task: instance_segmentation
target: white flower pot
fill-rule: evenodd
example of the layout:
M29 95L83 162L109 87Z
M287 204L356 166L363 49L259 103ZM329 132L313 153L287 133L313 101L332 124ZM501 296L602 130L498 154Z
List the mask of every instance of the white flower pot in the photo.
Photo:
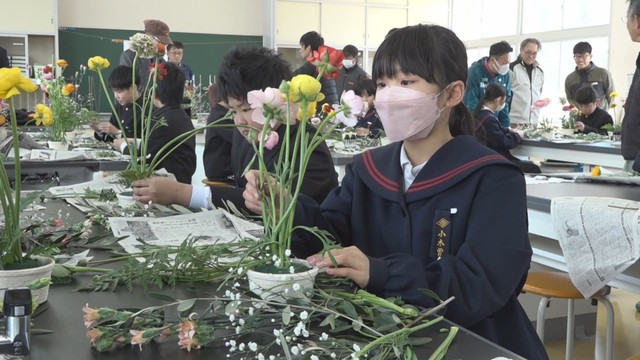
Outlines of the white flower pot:
M543 132L541 135L543 139L548 140L553 140L554 138L554 133L553 131L549 131L547 132Z
M0 270L0 289L4 289L21 287L25 287L35 280L46 278L50 279L53 268L55 264L54 259L43 257L36 257L33 259L37 260L40 266L33 268L10 270ZM43 288L31 291L33 299L39 304L43 303L47 300L49 291L49 284ZM0 290L0 299L4 299L4 294L5 290Z
M68 150L68 145L66 142L56 141L48 141L47 143L49 149L59 151L64 151Z
M266 273L248 269L247 274L250 290L259 295L262 299L272 301L285 302L285 298L297 298L305 296L305 290L312 289L314 285L315 279L320 269L316 268L311 268L307 262L303 260L295 259L291 262L296 262L309 267L308 271L293 273L282 274Z
M559 130L563 135L570 136L574 135L575 130L573 129L561 129Z
M131 190L127 190L117 194L118 203L122 208L127 207L134 203L135 201L133 197L133 193Z

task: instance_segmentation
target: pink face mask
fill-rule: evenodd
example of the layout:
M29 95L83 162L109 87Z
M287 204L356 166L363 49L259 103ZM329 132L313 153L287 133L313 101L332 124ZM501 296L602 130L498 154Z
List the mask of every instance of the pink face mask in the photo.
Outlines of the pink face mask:
M388 139L392 142L407 140L415 140L422 139L428 136L440 116L442 109L438 108L437 101L438 97L444 90L436 94L426 94L420 91L398 86L389 86L377 91L376 97L374 103Z

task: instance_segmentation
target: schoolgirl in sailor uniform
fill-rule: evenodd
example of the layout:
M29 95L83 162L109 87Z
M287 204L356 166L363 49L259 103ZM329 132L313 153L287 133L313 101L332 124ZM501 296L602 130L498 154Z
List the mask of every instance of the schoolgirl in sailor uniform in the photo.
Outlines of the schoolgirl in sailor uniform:
M451 30L435 25L418 25L399 29L389 35L377 50L373 66L373 77L378 86L375 104L391 144L359 154L347 168L341 186L333 190L319 207L309 197L299 201L295 223L329 230L343 247L331 251L339 266L334 268L329 258L318 253L322 248L320 241L305 232L299 233L292 246L295 256L306 257L314 265L325 269L329 275L349 277L361 287L382 297L399 296L406 302L425 307L434 306L434 301L419 290L430 289L443 299L456 296L444 312L445 317L498 344L528 359L548 359L544 348L517 298L526 279L532 253L528 237L525 183L521 172L515 165L466 134L473 134L473 118L462 102L467 74L467 58L464 45ZM258 213L260 209L260 195L256 172L247 174L248 184L244 195L246 207Z

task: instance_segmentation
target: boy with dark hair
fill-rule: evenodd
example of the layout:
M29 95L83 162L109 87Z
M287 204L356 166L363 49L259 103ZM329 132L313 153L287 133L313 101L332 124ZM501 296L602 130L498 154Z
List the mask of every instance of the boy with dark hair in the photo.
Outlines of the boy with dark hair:
M576 64L575 70L568 75L565 80L565 91L567 100L572 104L578 105L575 98L577 90L584 86L592 86L596 92L598 100L600 99L598 106L606 111L609 107L610 100L610 94L615 91L612 77L608 70L597 66L592 61L592 46L587 42L579 42L573 47L574 60Z
M575 101L578 105L576 107L580 110L580 114L575 124L576 130L583 133L596 133L606 135L607 131L601 128L605 125L609 124L613 125L613 120L610 114L597 106L599 101L595 89L589 85L585 85L576 91L575 96Z
M383 130L383 126L379 116L375 108L374 103L376 92L376 85L374 81L370 79L362 79L355 88L354 93L362 98L366 110L365 115L359 118L357 123L355 126L357 136L369 136L373 138L379 138Z
M246 185L244 173L248 166L253 169L258 169L258 162L254 161L255 153L252 134L262 130L263 125L255 122L251 118L254 111L261 111L251 108L247 100L248 91L263 90L268 87L278 88L283 80L289 80L291 76L289 64L268 48L260 47L238 47L233 49L225 56L217 77L218 98L226 103L234 115L234 122L237 126L233 134L231 154L231 168L235 176L235 187L225 186L197 187L177 183L165 178L159 177L133 182L134 199L144 203L151 201L162 204L178 204L195 208L208 208L211 201L217 207L226 206L227 200L240 209L245 209L242 194ZM331 156L327 146L323 142L312 153L300 191L320 204L326 196L338 183ZM277 125L271 129L277 132L280 140L277 145L264 151L264 159L268 167L273 169L286 134L286 126ZM299 124L291 125L289 137L291 142L295 141ZM309 124L306 130L312 132L316 130Z
M138 73L135 74L135 81L133 78L133 72L131 67L122 65L115 68L109 76L108 81L108 86L112 89L117 104L115 104L115 113L111 115L109 122L102 122L95 125L94 137L99 140L106 142L113 142L114 139L123 137L122 130L117 123L116 113L123 124L124 131L124 136L129 138L134 136L134 118L138 123L137 129L140 131L141 110L143 102L138 90L138 86L140 82L140 78Z
M194 129L193 124L188 116L180 106L182 100L184 88L184 76L181 70L174 64L166 62L158 64L158 71L157 86L153 103L155 107L152 116L152 122L148 126L154 126L155 122L163 120L167 123L157 127L152 131L148 140L148 153L151 157L146 161L151 161L156 156L164 156L166 152L159 153L160 149L171 140L189 131ZM176 147L172 151L163 161L158 163L158 169L164 168L175 176L178 182L191 185L191 178L195 171L196 167L195 138L192 137ZM128 153L128 144L133 139L115 139L114 148L124 153Z
M486 87L491 83L496 83L505 87L507 94L506 105L497 115L502 126L506 128L510 127L511 120L509 114L512 94L509 71L510 53L514 50L505 40L494 44L490 46L489 56L484 57L473 63L469 68L465 94L463 102L470 109L475 109L483 100Z

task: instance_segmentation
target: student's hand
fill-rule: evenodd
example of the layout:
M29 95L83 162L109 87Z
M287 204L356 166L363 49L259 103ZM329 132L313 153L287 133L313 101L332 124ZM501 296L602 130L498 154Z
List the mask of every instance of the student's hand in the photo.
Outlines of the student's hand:
M133 195L134 200L143 203L148 203L150 202L164 205L175 204L179 204L185 206L189 206L191 199L192 185L180 183L172 179L164 177L153 177L148 179L137 180L132 183Z
M100 122L97 126L97 131L99 132L106 133L111 135L116 134L121 132L120 129L119 129L110 123L108 122Z
M362 137L366 136L370 134L370 130L368 128L364 128L364 127L362 128L356 128L356 136Z
M243 192L243 197L245 201L245 206L251 211L257 214L262 214L262 189L272 188L276 189L276 194L275 199L279 199L280 195L279 194L281 190L275 179L270 177L266 180L270 182L270 186L266 186L266 184L260 184L260 173L256 170L251 170L244 175L247 183ZM277 202L274 207L278 209L280 205Z
M310 265L326 269L326 273L330 275L350 278L362 288L366 287L369 281L370 274L369 269L370 264L369 259L361 250L354 246L340 249L334 249L330 251L337 263L338 267L334 267L333 263L328 255L316 254L306 258Z
M575 125L575 129L582 132L583 130L584 132L585 127L584 123L579 121L576 121Z
M509 128L510 131L517 134L520 138L524 138L524 131L520 129L514 128Z
M113 146L113 147L116 151L121 152L121 148L122 144L126 142L127 140L128 139L121 138L119 139L114 139Z

